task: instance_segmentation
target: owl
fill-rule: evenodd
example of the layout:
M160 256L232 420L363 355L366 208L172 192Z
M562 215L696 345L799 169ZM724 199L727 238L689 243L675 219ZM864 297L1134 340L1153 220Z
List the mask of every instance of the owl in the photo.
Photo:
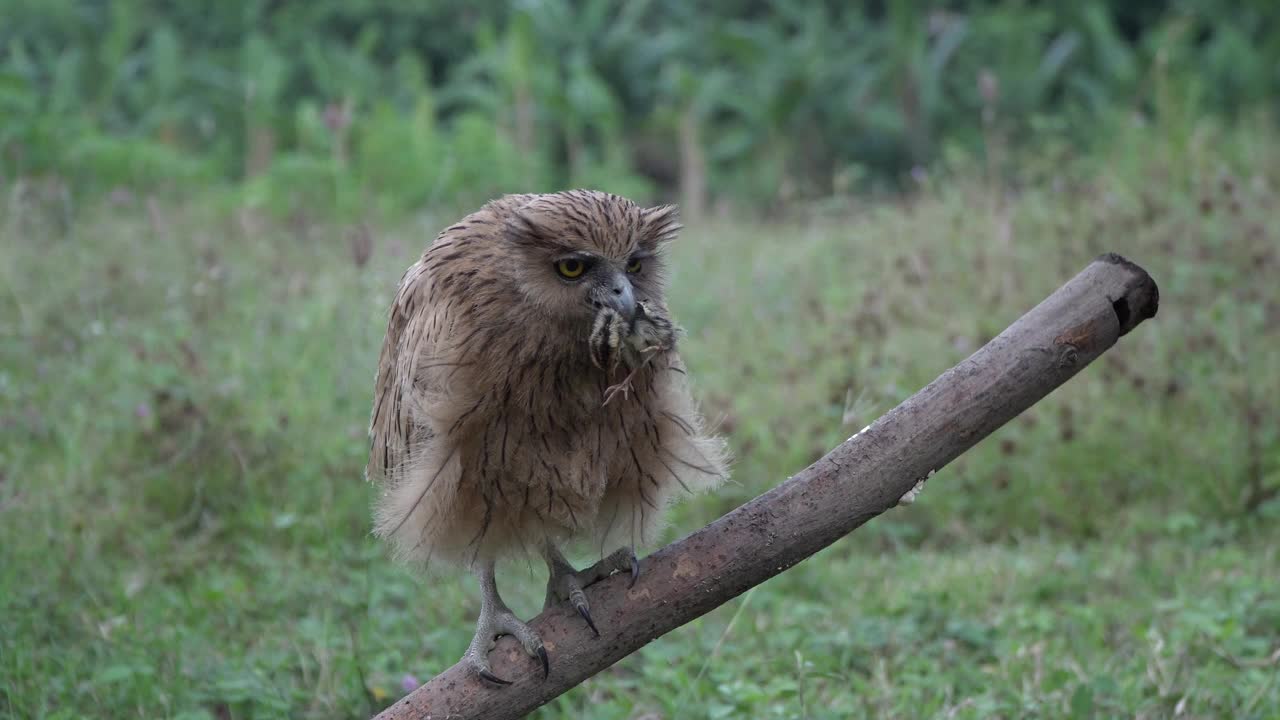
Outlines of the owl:
M668 505L679 496L709 490L725 479L728 457L724 442L708 430L689 390L687 372L676 350L680 332L665 302L669 261L666 250L680 230L674 206L643 207L620 196L597 191L578 190L547 194L510 195L496 199L441 232L403 276L391 308L375 380L367 477L380 488L374 511L374 533L389 542L397 558L421 568L437 561L468 569L480 580L481 608L475 634L464 658L484 680L508 684L493 673L487 656L499 636L510 633L549 672L549 658L539 635L510 611L498 592L494 574L498 560L539 556L548 567L546 603L568 602L598 636L583 588L615 572L628 572L633 585L640 571L634 548L654 538ZM585 570L574 569L563 552L576 544L601 558Z

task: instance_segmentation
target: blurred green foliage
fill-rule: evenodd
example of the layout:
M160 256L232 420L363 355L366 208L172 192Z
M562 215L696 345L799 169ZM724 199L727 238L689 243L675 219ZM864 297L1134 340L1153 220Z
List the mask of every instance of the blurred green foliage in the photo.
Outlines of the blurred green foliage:
M147 0L0 0L0 166L6 176L58 175L78 190L134 189L179 191L193 181L248 178L248 202L290 212L308 206L350 213L450 204L469 205L499 193L591 184L642 197L682 190L693 213L718 197L768 207L787 200L894 184L953 145L963 149L1024 143L1046 129L1065 132L1078 144L1097 140L1097 122L1118 111L1165 122L1206 110L1229 115L1280 97L1280 4L1195 0L1092 1L1048 4L1013 0L924 3L902 0L867 3L738 0L710 5L672 0L533 0L511 3L440 0L426 3L342 0L163 3Z

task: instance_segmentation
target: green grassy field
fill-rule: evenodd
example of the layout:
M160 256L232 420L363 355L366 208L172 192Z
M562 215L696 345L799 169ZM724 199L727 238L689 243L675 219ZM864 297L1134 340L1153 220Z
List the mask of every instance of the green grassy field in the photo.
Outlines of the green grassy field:
M672 307L688 330L683 350L709 414L731 438L738 459L730 487L678 509L668 537L688 532L787 477L960 360L1105 250L1144 264L1161 286L1161 312L1070 383L934 477L917 505L892 511L810 560L640 651L540 711L546 718L895 717L1280 717L1280 463L1280 240L1280 138L1268 131L1199 125L1182 134L1130 130L1106 156L1080 158L1052 144L1027 160L1015 183L961 168L927 179L911 199L811 209L774 224L721 220L690 228L678 245ZM37 186L7 186L0 224L0 714L11 717L362 718L397 700L409 675L422 681L456 661L469 641L479 598L470 578L448 572L426 582L393 565L369 533L370 488L361 481L373 368L398 274L452 216L443 212L374 226L371 260L357 264L346 229L273 222L209 198L150 203L138 197L74 208ZM499 579L518 613L536 613L544 577L517 567Z

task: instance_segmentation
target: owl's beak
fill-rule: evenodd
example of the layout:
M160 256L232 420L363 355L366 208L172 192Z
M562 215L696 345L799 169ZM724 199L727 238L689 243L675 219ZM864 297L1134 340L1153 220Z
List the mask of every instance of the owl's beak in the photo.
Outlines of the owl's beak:
M630 282L624 275L616 274L606 282L597 287L593 300L597 306L609 307L617 312L629 323L635 317L636 304L632 287Z

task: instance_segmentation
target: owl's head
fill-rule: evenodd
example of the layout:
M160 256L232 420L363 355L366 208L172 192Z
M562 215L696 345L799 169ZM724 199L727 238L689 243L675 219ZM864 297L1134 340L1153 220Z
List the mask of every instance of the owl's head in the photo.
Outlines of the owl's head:
M513 276L526 301L554 316L590 326L599 308L610 307L629 320L634 316L638 302L661 301L666 287L665 245L675 238L680 227L675 206L668 205L646 208L620 196L597 191L577 190L537 196L508 216L504 227L505 240L516 249Z

